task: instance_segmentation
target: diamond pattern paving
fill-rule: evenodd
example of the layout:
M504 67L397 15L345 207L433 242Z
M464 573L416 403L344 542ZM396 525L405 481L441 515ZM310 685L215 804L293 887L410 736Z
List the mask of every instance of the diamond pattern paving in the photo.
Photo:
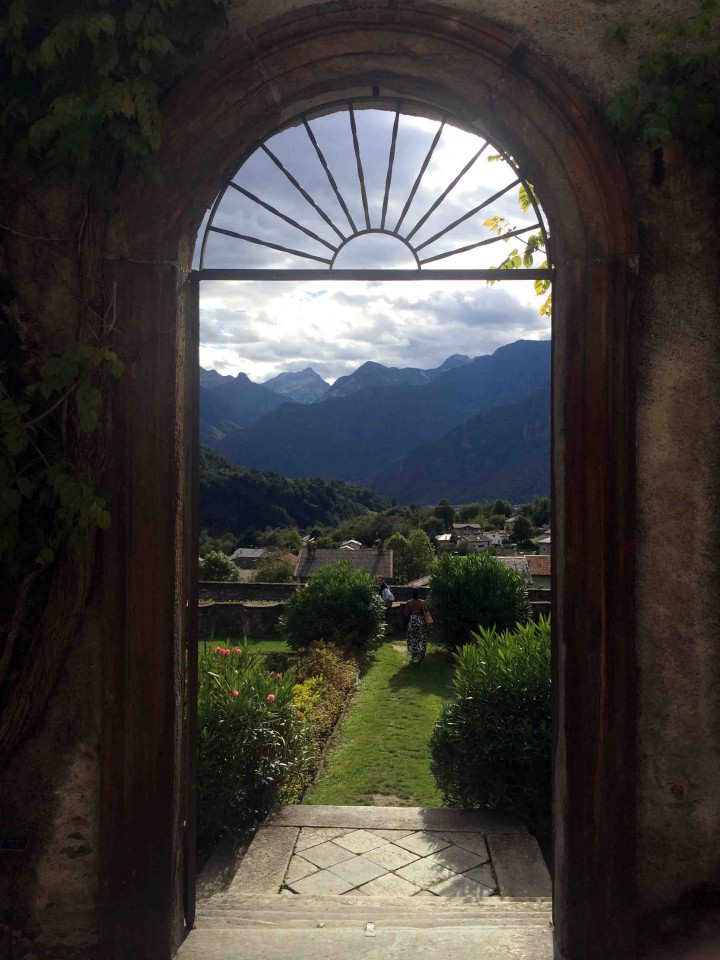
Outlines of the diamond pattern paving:
M362 854L384 845L387 841L370 832L363 830L355 830L341 837L338 837L335 842L339 845L355 854Z
M360 886L387 873L386 869L363 856L357 856L336 864L329 869L338 876L352 883L353 886Z
M326 868L347 859L353 857L353 853L331 841L328 841L304 851L303 854L304 859L321 868Z
M352 893L372 897L401 896L482 898L495 895L497 891L484 834L443 831L320 828L304 827L300 831L283 886L287 892L322 895Z
M397 841L397 845L414 853L424 856L434 853L449 846L449 842L425 832L418 832Z

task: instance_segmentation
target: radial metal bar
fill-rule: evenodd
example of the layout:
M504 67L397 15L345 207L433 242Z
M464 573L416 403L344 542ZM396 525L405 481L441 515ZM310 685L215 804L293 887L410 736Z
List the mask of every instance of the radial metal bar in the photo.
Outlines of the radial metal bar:
M517 179L502 190L498 192L444 228L432 237L415 247L415 250L418 251L431 244L445 234L449 232L461 223L470 218L484 208L498 199L514 187L520 184L522 181Z
M400 227L411 205L421 181L433 155L445 126L445 120L443 120L437 130L428 152L417 176L399 219L395 227L395 232L399 233Z
M307 120L303 117L302 121L310 140L316 151L319 160L325 172L332 189L346 217L353 232L357 232L357 228L344 199L341 194L324 155Z
M526 268L510 271L501 271L494 269L333 269L329 271L318 268L292 269L276 268L263 269L227 268L205 268L197 271L199 279L207 281L286 281L291 282L320 281L324 284L337 281L445 281L449 280L466 281L533 281L545 279L554 280L555 272L551 268Z
M364 213L366 224L366 228L370 230L371 226L366 188L357 132L354 110L351 104L349 110L349 114L352 134L354 151L356 159L357 169L361 190L361 194Z
M345 239L343 234L334 223L331 218L327 215L300 184L294 176L286 169L282 163L263 142L261 148L292 184L330 227L336 232L341 239Z
M312 231L302 225L252 193L230 180L229 186L292 226L331 250L335 251L336 247Z
M400 108L398 104L395 116L392 135L389 157L381 219L381 229L385 229L387 210L391 185L394 161L400 114Z
M459 182L480 157L490 144L487 140L477 153L468 162L440 196L436 200L422 218L418 222L410 233L405 236L408 242L440 205Z
M486 245L514 237L538 228L541 224L537 223L529 227L519 229L453 250L427 258L421 261L422 265L429 263L462 253ZM498 270L496 267L494 279L497 279L497 274Z
M213 226L208 228L210 231L222 234L227 236L270 248L293 255L323 263L329 266L331 264L331 260L305 252L246 235L241 234L233 231L218 227Z

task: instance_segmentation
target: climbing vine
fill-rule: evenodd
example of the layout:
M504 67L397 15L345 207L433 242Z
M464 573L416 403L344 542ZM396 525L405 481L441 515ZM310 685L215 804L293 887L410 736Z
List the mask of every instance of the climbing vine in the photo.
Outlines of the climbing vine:
M526 238L516 237L524 246L524 251L517 247L510 252L494 269L501 270L511 270L534 267L544 269L548 267L547 252L543 233L539 231ZM536 295L545 297L539 309L540 315L549 318L552 314L552 294L550 293L551 283L550 279L541 279L533 281ZM539 206L539 201L532 185L526 182L520 185L518 193L518 202L521 210L524 214L531 208L533 201ZM516 226L506 218L498 216L484 220L484 226L500 237L515 230ZM501 153L489 156L491 163L505 159ZM536 254L541 260L537 265L535 261ZM487 285L493 285L498 281L490 280Z
M681 141L699 161L717 166L717 153L720 146L720 0L700 0L693 16L688 15L663 21L655 19L645 21L644 26L652 30L658 42L640 57L638 83L622 88L608 106L608 118L619 136L629 142L638 141L657 147L674 140ZM610 32L616 42L626 44L638 25L630 21L614 24Z
M201 49L209 32L223 21L228 0L9 0L0 8L0 173L4 186L0 199L0 611L0 762L32 720L41 711L73 635L89 586L93 533L111 524L112 492L102 487L107 398L112 382L123 374L123 363L113 347L115 295L103 276L103 243L113 187L121 171L131 166L150 179L160 177L152 162L162 138L162 99ZM62 225L58 237L26 226L47 222ZM49 277L47 301L35 294Z

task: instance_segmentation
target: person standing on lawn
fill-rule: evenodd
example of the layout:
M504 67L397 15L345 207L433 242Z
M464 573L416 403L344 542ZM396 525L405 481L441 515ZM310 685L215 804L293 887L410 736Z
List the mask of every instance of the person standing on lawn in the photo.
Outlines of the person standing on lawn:
M419 598L419 591L416 587L412 589L412 599L406 602L404 608L404 616L407 623L407 645L412 663L422 663L426 653L426 624L430 615L427 604Z

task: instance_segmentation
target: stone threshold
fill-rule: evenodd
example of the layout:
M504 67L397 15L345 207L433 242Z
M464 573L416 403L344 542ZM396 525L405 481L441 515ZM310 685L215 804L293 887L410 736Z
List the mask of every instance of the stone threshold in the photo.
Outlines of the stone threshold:
M475 810L458 810L442 808L359 806L301 805L286 806L268 817L265 826L284 827L318 827L360 829L405 829L413 831L434 831L441 830L459 832L516 832L527 833L527 827L517 820L500 812Z

